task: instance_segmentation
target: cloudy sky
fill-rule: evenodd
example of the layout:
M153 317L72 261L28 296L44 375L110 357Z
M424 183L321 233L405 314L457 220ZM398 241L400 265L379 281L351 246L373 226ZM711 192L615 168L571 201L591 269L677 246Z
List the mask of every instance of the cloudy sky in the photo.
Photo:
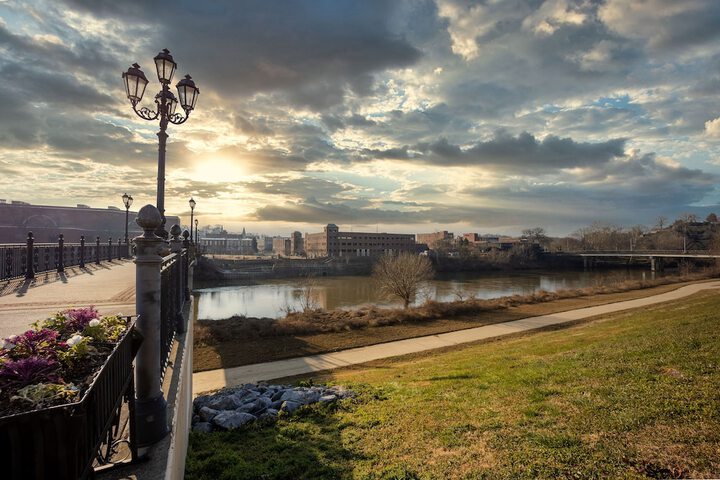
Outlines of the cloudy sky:
M199 222L262 233L287 234L290 230L317 231L322 224L337 223L344 229L419 232L435 231L516 233L525 227L542 226L557 236L597 220L624 225L653 224L658 214L672 218L684 212L708 213L720 203L720 8L718 0L424 0L147 2L139 0L0 0L0 185L3 198L55 205L121 206L120 196L127 190L139 204L154 203L157 162L157 123L136 118L125 98L120 73L137 61L150 79L144 105L159 88L151 57L168 47L178 63L178 76L190 73L202 91L197 108L185 125L170 126L167 160L166 213L188 215L187 198L195 197Z

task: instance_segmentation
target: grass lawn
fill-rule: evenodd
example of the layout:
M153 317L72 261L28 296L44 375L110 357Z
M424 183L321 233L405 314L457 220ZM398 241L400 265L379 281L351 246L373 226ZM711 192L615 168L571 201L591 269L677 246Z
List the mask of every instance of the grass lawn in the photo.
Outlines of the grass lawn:
M324 479L345 478L390 479L511 478L720 478L720 295L710 291L677 302L609 315L572 327L435 352L388 360L314 376L311 381L344 384L358 392L357 397L335 407L311 406L270 426L256 425L241 431L191 435L186 470L186 479Z

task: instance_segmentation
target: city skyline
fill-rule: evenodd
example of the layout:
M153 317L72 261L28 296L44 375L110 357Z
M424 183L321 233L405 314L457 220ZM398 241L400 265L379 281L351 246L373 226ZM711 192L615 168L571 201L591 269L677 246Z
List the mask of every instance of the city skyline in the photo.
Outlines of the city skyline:
M136 118L126 99L120 74L137 61L151 81L141 105L148 105L159 87L151 57L168 47L179 66L172 85L189 72L202 92L189 122L168 128L166 212L188 221L190 196L198 202L195 213L202 224L221 224L234 231L243 227L260 234L288 231L314 232L329 222L366 231L417 233L440 231L518 234L523 229L538 226L559 237L594 221L652 225L659 214L671 219L689 211L703 217L720 204L720 29L720 4L709 0L676 1L453 1L281 2L147 5L143 2L30 1L19 4L0 0L0 69L6 88L0 91L0 166L3 197L35 204L123 208L120 198L125 191L135 198L134 208L156 201L157 125Z

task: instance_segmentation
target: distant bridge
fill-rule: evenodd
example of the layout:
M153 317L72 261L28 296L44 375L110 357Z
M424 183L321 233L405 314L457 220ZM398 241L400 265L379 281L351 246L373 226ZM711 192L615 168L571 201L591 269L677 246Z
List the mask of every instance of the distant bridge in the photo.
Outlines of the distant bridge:
M556 256L577 257L583 258L585 268L590 267L597 258L625 258L629 260L636 259L645 259L649 260L652 271L659 271L663 269L663 264L665 259L671 259L675 260L684 259L720 259L720 253L714 253L706 251L657 250L659 251L589 251L567 252L557 252L551 254Z

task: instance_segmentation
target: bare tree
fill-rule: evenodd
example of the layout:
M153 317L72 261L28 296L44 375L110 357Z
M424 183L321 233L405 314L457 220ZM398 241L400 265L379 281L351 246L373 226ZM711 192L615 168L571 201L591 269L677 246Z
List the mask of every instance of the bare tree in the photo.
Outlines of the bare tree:
M526 229L522 231L522 235L530 241L541 245L546 245L549 241L548 237L544 228L540 227L533 227L535 228Z
M432 278L435 273L431 263L426 257L403 252L399 256L384 256L380 258L373 268L373 279L380 290L385 295L401 298L404 304L404 308L407 308L416 295L422 283Z
M659 230L663 230L664 226L667 222L668 221L667 217L660 215L662 216L658 216L656 220L656 226L657 226Z
M303 312L313 311L317 309L319 305L318 300L317 281L310 273L304 277L300 283L300 296L299 294L300 307Z
M624 241L622 228L615 225L595 222L591 225L580 229L573 233L573 237L577 238L580 242L584 250L619 250L628 244Z
M638 224L628 230L627 234L629 239L630 250L635 250L637 246L639 239L647 232L647 228L643 225Z

